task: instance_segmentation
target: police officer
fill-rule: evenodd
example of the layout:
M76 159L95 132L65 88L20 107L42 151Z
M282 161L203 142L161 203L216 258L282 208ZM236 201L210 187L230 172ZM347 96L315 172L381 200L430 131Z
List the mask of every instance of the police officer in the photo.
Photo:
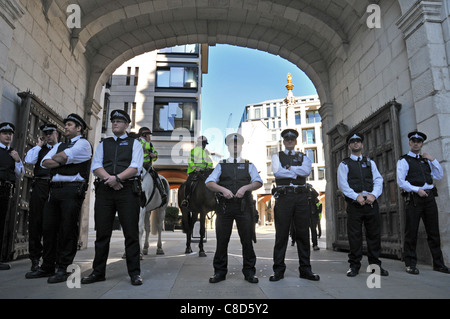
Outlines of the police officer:
M110 244L110 240L113 228L114 218L117 210L125 238L125 248L127 267L132 285L142 285L142 280L140 273L140 256L139 233L138 227L140 208L139 204L140 176L143 160L143 151L139 141L127 135L126 131L131 120L128 114L122 110L112 110L110 117L114 136L105 139L98 145L93 159L92 170L96 178L95 222L96 228L95 255L93 263L93 271L89 276L82 279L81 284L88 284L105 280L105 273Z
M71 265L76 254L78 242L80 213L88 183L92 153L92 146L82 135L87 128L85 121L77 114L71 113L63 121L65 125L64 131L66 142L56 144L44 157L41 163L42 167L51 169L51 177L49 198L44 208L43 233L43 262L38 270L26 274L26 278L34 278L49 277L47 283L65 282L68 276L67 266ZM57 269L55 274L56 265Z
M213 169L213 163L206 148L208 141L205 136L200 136L197 140L197 145L191 150L189 159L187 172L188 176L185 186L185 198L181 204L184 208L189 206L189 200L191 193L192 188L192 184L197 181L198 173L204 171Z
M227 253L228 245L232 230L233 222L235 219L242 246L243 258L243 269L244 279L251 283L257 283L258 279L255 275L256 256L253 248L252 239L254 232L255 223L252 206L253 202L251 192L261 187L263 183L254 165L241 158L242 147L244 140L240 134L236 133L232 133L226 137L225 141L231 156L226 160L221 161L205 181L207 187L214 192L220 193L224 196L220 201L220 209L216 210L217 215L216 224L216 235L217 241L216 250L213 261L214 272L214 276L209 279L209 283L216 283L226 279L227 269Z
M349 244L350 248L349 259L350 268L347 272L347 276L352 277L357 275L361 266L362 253L362 225L365 226L366 233L368 261L370 265L374 264L380 266L380 275L384 276L388 276L388 272L381 267L381 262L379 258L381 250L381 222L378 203L376 199L381 195L383 186L383 179L378 170L375 162L362 155L364 137L359 133L353 133L347 136L346 142L351 153L350 157L345 158L339 165L338 170L338 186L345 196L347 203L347 225Z
M406 272L410 274L419 274L419 270L416 268L417 260L416 250L417 236L420 219L422 218L427 235L427 239L433 261L433 270L445 273L450 273L449 268L445 266L442 252L440 246L440 237L438 219L438 210L435 199L437 191L433 183L433 179L440 180L443 176L443 170L440 164L431 154L427 153L420 154L424 142L427 138L426 134L415 131L408 134L410 150L407 154L403 155L397 164L397 181L400 188L407 193L407 197L405 229L404 257L406 268Z
M0 123L0 247L2 247L3 241L6 218L11 204L10 200L13 196L16 180L22 178L24 174L24 167L19 155L11 146L15 130L15 126L11 123L7 122ZM11 268L9 264L0 263L0 270L7 270Z
M144 154L143 167L145 169L150 173L154 180L159 191L160 191L162 199L163 206L167 200L167 192L164 187L160 178L156 171L153 168L153 162L157 160L158 156L158 153L151 142L151 138L152 132L148 127L143 127L139 129L139 140L142 146Z
M25 159L25 163L34 165L34 175L32 184L32 188L30 200L29 221L28 230L29 228L29 257L31 261L31 271L38 271L40 258L42 257L43 247L41 242L42 238L43 208L48 198L50 185L50 169L41 167L40 163L44 157L58 141L58 134L56 125L48 123L41 126L40 129L44 135L38 137L37 144L27 152Z
M274 264L273 267L274 274L268 279L271 281L277 281L284 278L284 273L286 269L285 258L286 250L289 237L289 229L292 222L295 229L295 237L299 261L299 268L300 278L316 281L320 280L320 276L312 272L310 261L309 228L310 224L310 205L308 199L308 190L306 186L306 178L310 174L312 164L309 158L302 153L294 151L295 146L297 143L298 132L293 129L284 129L281 134L285 150L273 155L272 158L272 169L275 177L276 187L273 191L276 200L274 210L275 225L276 233L273 257Z

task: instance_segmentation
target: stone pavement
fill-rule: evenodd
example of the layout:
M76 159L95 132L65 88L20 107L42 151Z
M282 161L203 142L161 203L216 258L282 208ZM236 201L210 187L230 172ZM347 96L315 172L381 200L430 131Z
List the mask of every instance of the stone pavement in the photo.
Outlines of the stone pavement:
M121 231L114 231L105 281L70 289L65 283L47 284L46 278L36 279L25 279L25 273L29 271L30 263L28 258L10 262L12 269L0 272L0 299L177 299L181 300L208 299L324 299L414 299L418 298L443 299L450 299L450 275L434 272L430 265L419 265L420 275L416 276L408 274L404 271L404 263L398 260L382 259L383 267L390 272L390 276L376 278L365 272L367 265L367 258L363 257L363 264L359 275L353 278L347 277L347 253L334 251L325 249L325 242L322 237L319 241L320 251L311 251L312 270L321 276L320 282L312 282L298 277L298 263L296 247L288 246L286 258L287 269L284 279L277 282L270 282L269 277L272 273L272 252L274 241L274 229L270 226L258 227L257 234L258 243L254 244L257 259L256 267L259 284L251 284L245 281L241 272L242 263L241 247L236 230L233 234L229 247L229 271L226 281L211 285L208 280L213 273L212 263L215 247L215 232L209 229L205 246L207 257L198 258L196 242L192 247L195 253L184 255L185 235L179 230L172 232L163 232L162 236L165 255L156 256L156 236L151 236L149 255L144 256L141 265L142 276L144 281L143 286L131 286L124 259L122 259L124 243ZM80 266L82 276L88 275L91 271L92 260L94 256L93 242L95 238L95 232L91 231L88 248L77 252L75 263ZM368 288L367 282L373 286L379 284L380 288Z

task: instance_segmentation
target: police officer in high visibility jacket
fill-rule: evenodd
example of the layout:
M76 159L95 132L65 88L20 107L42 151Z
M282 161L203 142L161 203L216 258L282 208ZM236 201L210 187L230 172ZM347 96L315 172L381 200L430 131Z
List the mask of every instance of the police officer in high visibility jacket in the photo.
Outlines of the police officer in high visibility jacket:
M11 199L14 192L16 180L22 178L24 174L24 167L19 155L11 146L15 130L15 126L11 123L7 122L0 123L0 247L2 247L4 234L5 224L11 203ZM7 270L11 268L9 264L0 263L0 270Z
M188 176L187 180L185 184L185 198L182 202L181 205L185 207L189 207L189 200L191 193L191 186L193 182L196 178L197 173L202 171L209 170L213 168L213 163L206 148L208 141L205 136L200 136L197 140L197 145L192 149L190 153L190 157L188 163L188 171L187 169Z
M416 249L418 228L421 218L424 224L427 235L427 240L431 253L433 261L433 270L445 273L450 273L449 268L444 264L443 255L440 246L440 238L438 218L438 210L435 199L437 192L436 188L433 184L433 179L440 180L443 176L443 170L440 164L431 154L427 153L420 154L424 142L427 138L426 134L415 131L408 134L410 150L408 154L403 155L397 164L397 179L399 187L407 194L404 253L404 259L407 273L417 275L420 271L416 268L417 260Z
M151 167L152 167L153 162L157 160L158 156L158 153L151 142L151 137L152 133L150 129L147 127L143 127L139 129L139 140L142 146L144 154L143 167L147 170Z
M253 205L252 191L260 188L263 184L256 168L253 164L241 158L242 145L244 140L240 134L232 133L227 136L225 142L227 144L230 155L228 159L220 162L205 181L206 186L212 191L222 194L218 209L216 211L217 216L216 223L216 235L217 241L216 250L213 261L214 272L214 276L209 279L209 283L216 283L226 279L228 259L227 250L232 230L233 222L236 221L239 235L242 246L244 279L251 283L257 283L258 279L255 275L256 256L254 251L252 242L255 223Z
M105 275L111 235L112 234L114 218L117 210L120 223L123 229L125 240L125 248L127 267L132 285L142 285L142 280L140 273L139 217L140 209L139 203L140 177L143 160L143 151L139 141L127 135L126 131L131 121L129 115L122 110L112 110L110 117L114 136L105 139L97 146L92 165L92 171L97 178L95 184L96 188L95 215L96 236L95 247L95 257L93 263L93 271L89 276L82 279L81 284L88 284L105 280Z
M34 278L49 277L47 283L54 283L65 282L69 275L66 268L72 264L78 247L79 225L81 210L88 184L92 154L92 145L82 136L87 127L85 121L77 114L71 113L63 121L65 125L64 132L66 142L56 144L44 157L41 162L42 167L51 169L51 177L49 198L44 208L43 231L43 262L39 269L25 274L28 279Z
M375 162L362 155L363 145L363 136L359 133L351 133L346 139L351 155L343 160L338 167L338 186L345 196L347 204L347 227L349 244L350 248L349 259L350 268L347 272L347 276L352 277L357 275L361 266L362 253L362 225L364 224L366 232L367 249L368 261L370 265L378 265L380 268L380 275L384 276L388 276L388 272L381 267L381 262L379 258L381 251L381 221L377 199L381 195L383 187L383 179L378 170Z
M56 125L49 123L41 126L40 129L44 135L38 137L37 144L26 153L25 160L26 164L34 164L34 173L32 185L32 189L30 198L29 221L28 227L29 233L29 257L32 264L31 271L38 270L40 259L42 257L43 247L41 242L42 238L43 210L48 197L50 188L50 180L51 178L50 169L43 168L40 164L45 155L58 143L58 134Z
M309 191L306 186L306 178L310 174L312 165L310 159L302 153L293 151L297 142L298 132L293 129L284 129L281 134L285 150L273 155L272 158L272 169L275 177L276 187L273 191L276 201L274 209L275 228L276 232L273 259L274 263L273 268L274 274L268 279L271 281L277 281L284 278L284 273L286 269L285 257L289 236L289 228L293 222L295 229L295 237L299 261L299 268L300 278L316 281L320 280L320 276L312 272L310 261L309 228L310 224L310 205L308 199L308 195Z
M143 168L147 170L152 176L154 180L157 187L161 194L163 205L167 200L167 191L164 187L160 178L156 171L153 168L153 162L157 160L158 156L158 153L151 142L151 138L152 132L148 127L143 127L139 129L139 140L141 143L144 153Z

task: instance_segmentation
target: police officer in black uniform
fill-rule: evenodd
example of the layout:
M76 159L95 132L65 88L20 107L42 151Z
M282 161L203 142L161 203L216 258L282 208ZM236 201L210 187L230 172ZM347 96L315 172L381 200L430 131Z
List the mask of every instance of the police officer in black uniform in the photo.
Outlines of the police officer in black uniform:
M272 190L276 200L274 212L276 235L273 256L274 263L273 268L274 274L268 279L271 281L277 281L284 278L284 273L286 269L285 257L289 236L289 229L292 222L295 229L295 238L299 260L299 268L300 278L316 281L320 280L320 276L312 272L310 261L309 228L310 226L310 207L308 199L308 190L306 186L306 178L310 174L312 164L309 158L302 153L294 150L297 143L298 132L293 129L284 129L281 134L285 150L273 155L272 158L272 169L275 177L276 187Z
M227 269L227 253L228 245L232 230L233 222L235 219L242 246L243 258L243 269L244 279L251 283L257 283L258 279L255 275L256 256L253 247L252 240L254 236L255 219L252 207L253 203L251 192L261 187L263 183L254 165L245 160L241 159L241 153L244 140L240 134L233 133L226 136L225 143L227 144L230 155L228 159L220 162L205 181L207 187L214 192L222 194L219 207L216 211L217 215L216 224L216 233L217 243L216 250L213 262L214 270L214 276L209 279L209 283L216 283L226 279Z
M30 199L29 220L28 231L29 229L29 257L31 261L31 271L35 271L38 270L40 259L42 257L43 247L41 242L42 238L43 208L48 198L50 185L50 169L41 167L40 163L44 157L58 141L58 134L56 125L52 124L44 124L39 129L43 132L43 136L38 136L37 145L28 151L25 158L25 163L34 165L34 174Z
M139 233L138 229L140 208L139 204L140 188L140 181L139 177L142 170L143 160L143 150L140 143L134 138L127 135L126 131L131 121L129 115L122 110L112 110L110 117L114 137L107 138L98 145L93 159L92 170L96 178L95 222L96 230L95 253L92 273L81 280L81 284L89 284L99 281L104 281L114 219L117 210L125 238L125 250L128 273L131 279L131 285L142 285L142 280L140 273L140 256Z
M375 162L362 155L363 143L363 135L359 133L351 133L346 139L351 155L343 160L338 167L338 186L345 196L347 204L347 227L350 250L349 257L350 268L347 272L347 276L352 277L357 275L361 266L362 253L362 225L364 224L366 232L367 249L368 261L370 265L378 265L380 269L380 275L384 276L388 276L388 271L382 268L379 258L381 250L381 222L378 203L376 199L381 195L383 186L383 179L378 170Z
M80 214L88 184L92 152L92 147L88 141L82 137L83 132L87 129L87 125L79 115L73 113L64 119L66 142L55 145L42 160L41 166L51 169L51 177L49 198L44 208L43 235L43 262L39 269L26 274L26 278L34 278L49 277L47 283L65 282L68 276L67 267L72 264L78 247L79 227Z
M420 271L416 268L417 260L416 249L418 229L421 217L423 221L427 235L427 240L431 253L433 261L433 270L445 273L450 273L449 268L444 264L443 255L440 246L440 238L438 218L438 210L435 199L437 192L436 188L433 184L433 179L440 180L443 176L443 170L440 164L431 154L427 153L420 154L424 142L427 138L426 134L415 131L408 134L410 150L408 154L403 155L397 164L397 179L399 187L404 191L407 199L406 211L405 230L404 257L407 273L417 275Z
M0 123L0 248L2 247L5 227L6 218L8 213L15 187L16 180L21 178L24 174L24 167L19 155L11 146L15 129L15 127L12 123L6 122ZM0 270L7 270L11 268L9 264L0 263Z

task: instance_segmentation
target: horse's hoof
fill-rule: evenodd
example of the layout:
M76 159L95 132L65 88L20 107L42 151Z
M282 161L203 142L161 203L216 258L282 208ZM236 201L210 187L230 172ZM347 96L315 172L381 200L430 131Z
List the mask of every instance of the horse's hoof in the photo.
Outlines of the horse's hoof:
M148 255L148 250L149 249L145 248L142 250L142 254L144 255Z
M143 260L143 254L140 254L140 260Z
M204 251L200 251L199 253L199 257L207 257L206 253Z
M186 254L188 254L192 253L192 249L190 248L186 248L185 253Z

